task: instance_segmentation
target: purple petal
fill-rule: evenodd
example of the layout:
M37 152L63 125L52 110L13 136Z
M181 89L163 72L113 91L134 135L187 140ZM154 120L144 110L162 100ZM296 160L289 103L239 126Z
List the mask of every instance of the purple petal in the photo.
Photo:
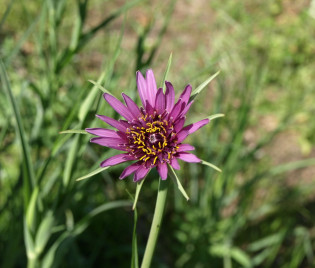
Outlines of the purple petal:
M189 110L191 106L194 101L191 101L191 102L186 105L186 106L180 114L179 117L185 116Z
M173 108L169 116L170 120L172 117L174 121L175 121L178 115L179 115L182 110L182 106L185 105L182 101L180 98Z
M142 115L141 114L140 110L136 103L128 96L123 93L122 94L122 95L127 106L127 107L131 113L132 113L134 118L137 118Z
M134 118L126 106L125 106L117 99L111 95L107 93L104 93L103 95L105 99L112 107L118 113L125 118L130 121L132 121Z
M116 131L108 129L98 128L86 128L85 130L89 133L94 135L102 137L115 138L120 138Z
M182 99L183 102L187 104L189 100L191 93L192 89L191 85L187 85L182 93L179 98Z
M171 165L174 169L179 170L180 168L180 166L177 159L175 158L173 158L171 164Z
M113 138L101 137L91 138L90 142L98 144L102 146L108 147L123 151L126 151L125 144L124 146L125 142L123 139L119 138Z
M122 179L123 179L128 176L135 172L139 167L139 162L137 162L125 168L123 172L121 174L119 178Z
M189 125L185 127L179 132L177 136L178 138L178 142L182 142L189 134L191 134L199 129L210 122L210 120L208 119L204 119L202 120L197 122Z
M193 154L184 152L180 152L177 157L178 158L182 160L187 162L194 163L201 162L201 161L198 157Z
M165 97L163 93L163 89L161 88L160 87L156 95L155 105L155 109L156 108L158 112L162 113L165 109Z
M155 79L153 71L150 69L148 69L146 73L147 91L148 95L148 99L152 107L153 105L154 107L157 92L157 88Z
M148 173L150 170L150 168L147 168L142 165L135 171L134 178L134 182L137 182L144 178Z
M132 160L135 160L133 156L131 156L128 154L118 154L120 155L116 155L105 160L100 164L101 167L105 167L110 166L117 165L117 164Z
M183 128L186 129L190 132L188 133L191 134L199 129L210 122L210 120L208 119L204 119L202 120L197 122L189 125Z
M165 81L166 89L165 95L166 97L166 110L170 113L173 108L175 99L175 92L173 87L171 83L167 81Z
M160 163L157 166L157 170L162 180L166 180L167 179L167 175L168 171L167 164L165 163L158 162Z
M189 144L180 144L178 150L177 150L178 152L189 151L195 150L195 147Z
M182 129L177 135L177 139L178 143L179 143L186 139L186 138L189 134L188 130L186 130Z
M119 130L123 132L125 132L127 127L123 123L119 122L116 120L112 118L102 115L97 115L95 116L99 118L103 121Z
M120 119L118 120L120 124L124 126L125 128L126 129L130 127L130 123L129 125L128 121Z
M146 107L147 93L147 85L146 81L140 71L137 71L136 76L137 86L140 98L144 108Z
M150 115L154 113L154 109L148 101L146 101L146 112L149 116Z
M183 127L185 122L185 117L183 117L179 119L174 123L174 128L175 132L179 132Z

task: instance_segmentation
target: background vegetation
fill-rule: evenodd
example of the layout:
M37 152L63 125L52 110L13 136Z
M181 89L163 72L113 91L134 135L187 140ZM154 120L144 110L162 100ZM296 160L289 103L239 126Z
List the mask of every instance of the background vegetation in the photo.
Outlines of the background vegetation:
M2 0L0 12L0 54L1 58L0 127L0 267L130 267L133 218L128 191L133 195L136 187L131 178L119 181L122 165L112 168L79 183L75 179L97 169L102 159L114 154L113 150L89 144L89 135L58 134L61 130L100 126L104 123L94 118L96 113L118 117L101 97L102 92L87 80L96 81L118 97L122 91L136 99L135 71L153 68L159 85L162 79L169 55L173 51L173 60L168 79L172 81L178 94L189 82L194 88L220 69L220 74L196 100L189 116L191 121L217 113L224 113L226 117L214 121L190 138L200 157L222 168L222 174L198 164L183 165L179 175L191 199L188 204L174 186L170 195L152 267L314 267L315 231L314 227L315 217L315 158L314 84L315 54L315 1L266 0L222 1L218 0L170 1L139 1L64 0L26 1ZM143 186L138 205L138 223L137 227L139 259L143 253L152 217L157 189L157 173L152 171Z

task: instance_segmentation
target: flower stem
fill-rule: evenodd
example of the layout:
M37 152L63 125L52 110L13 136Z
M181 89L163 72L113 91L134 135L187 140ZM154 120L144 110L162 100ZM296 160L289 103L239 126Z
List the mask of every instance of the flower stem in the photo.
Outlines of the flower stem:
M169 183L169 179L167 180L161 180L160 178L159 183L159 187L158 192L155 209L152 223L144 255L141 266L141 268L149 268L151 263L156 244L159 232L161 225L162 218L165 206L168 188Z

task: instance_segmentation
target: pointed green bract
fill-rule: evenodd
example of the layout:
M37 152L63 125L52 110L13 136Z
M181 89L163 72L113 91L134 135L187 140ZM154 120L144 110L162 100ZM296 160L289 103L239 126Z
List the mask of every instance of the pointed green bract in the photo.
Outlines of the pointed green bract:
M113 95L112 93L111 93L101 85L99 83L92 80L87 80L103 92L106 93Z
M218 118L226 116L223 114L215 114L213 115L212 115L208 117L207 118L207 119L212 120Z
M206 165L214 169L219 172L222 172L222 170L213 164L203 160L201 160L201 164Z
M98 93L98 86L96 85L94 85L91 90L90 92L82 104L80 108L78 117L79 117L80 122L83 122L95 99ZM97 84L99 84L103 82L106 74L105 71L101 74L101 75L96 83Z
M137 184L136 188L136 192L134 201L133 208L131 209L135 210L139 195L143 184L145 180L145 178L143 179L139 182Z
M84 130L65 130L60 132L58 133L60 134L89 134Z
M190 100L193 100L208 84L221 72L219 71L217 72L213 75L210 77L200 85L193 91L191 95Z
M76 179L76 181L80 181L86 179L95 175L109 168L109 166L107 167L101 167L95 170L88 174Z
M172 53L171 53L168 60L167 67L164 73L162 82L160 87L164 88L163 89L164 92L165 90L165 82L167 78L170 68L172 61Z
M170 173L170 175L173 180L177 186L179 190L183 195L186 199L188 202L189 198L189 197L181 184L181 183L174 170L170 165L168 165Z

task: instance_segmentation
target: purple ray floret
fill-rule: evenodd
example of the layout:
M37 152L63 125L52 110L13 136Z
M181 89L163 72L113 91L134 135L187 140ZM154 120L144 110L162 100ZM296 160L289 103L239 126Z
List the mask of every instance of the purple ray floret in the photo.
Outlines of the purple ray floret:
M148 70L146 74L146 78L138 71L136 75L139 95L142 103L142 107L138 107L134 101L126 95L122 94L125 104L120 101L111 95L106 93L103 96L116 112L120 114L124 119L118 121L103 115L97 115L98 118L117 129L117 131L100 128L87 128L86 131L98 137L91 138L91 142L104 146L116 149L124 152L107 159L100 163L101 167L113 166L128 161L136 161L125 169L120 176L120 180L134 173L134 182L139 181L144 178L153 167L156 167L159 174L164 181L167 178L168 170L167 164L171 165L175 169L180 169L177 158L187 162L200 162L201 160L196 156L188 152L194 150L193 146L182 143L188 136L208 123L210 119L204 119L198 122L188 125L184 127L186 115L192 103L189 101L192 88L188 84L175 104L175 91L171 83L166 81L166 90L164 94L162 88L157 89L155 78L152 70Z

